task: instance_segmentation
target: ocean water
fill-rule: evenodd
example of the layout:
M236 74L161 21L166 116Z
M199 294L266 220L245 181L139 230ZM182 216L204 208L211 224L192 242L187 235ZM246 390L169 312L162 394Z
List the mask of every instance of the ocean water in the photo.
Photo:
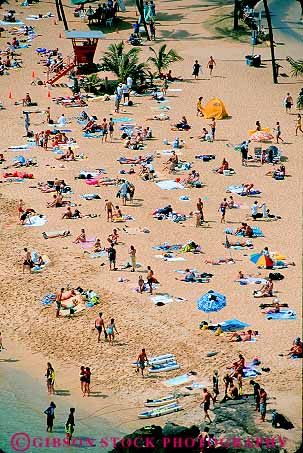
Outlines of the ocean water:
M83 451L109 452L112 448L113 442L112 438L122 437L123 434L103 421L101 417L96 416L93 411L85 413L73 404L70 396L66 397L68 391L61 391L60 395L48 396L45 386L39 381L34 379L28 374L19 371L10 365L10 361L5 361L0 359L0 451L7 453L17 451L26 451L30 453L41 452L68 452L73 453ZM64 426L67 419L70 407L76 407L74 440L77 444L68 448L62 443L65 437ZM54 401L57 407L55 413L53 433L46 433L46 417L43 413L51 401Z

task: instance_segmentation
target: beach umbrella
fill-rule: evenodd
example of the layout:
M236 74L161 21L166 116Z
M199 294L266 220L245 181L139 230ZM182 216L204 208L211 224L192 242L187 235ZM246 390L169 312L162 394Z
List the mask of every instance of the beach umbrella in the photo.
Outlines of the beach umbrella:
M226 297L212 290L210 290L205 294L198 299L197 302L197 307L198 309L207 313L220 311L222 309L226 306Z
M250 261L257 265L258 266L266 268L271 268L273 265L273 260L268 256L267 256L260 253L258 254L252 254L250 257Z

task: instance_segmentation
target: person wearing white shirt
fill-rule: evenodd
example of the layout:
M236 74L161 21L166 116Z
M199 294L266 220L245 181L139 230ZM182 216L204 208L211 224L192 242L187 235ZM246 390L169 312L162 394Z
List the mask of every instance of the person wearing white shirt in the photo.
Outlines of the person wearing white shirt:
M63 113L58 120L57 124L61 126L65 126L67 122L65 117Z
M125 104L126 100L129 101L129 88L127 84L123 84L122 87L123 101Z
M121 99L122 97L122 84L120 83L117 87L116 92Z
M127 79L126 83L129 89L130 90L131 90L133 83L133 81L131 77L129 77L131 76L127 77Z
M259 206L257 201L255 201L251 208L251 215L253 219L254 220L255 220L262 217L262 214L258 212L260 208L261 209L263 205Z

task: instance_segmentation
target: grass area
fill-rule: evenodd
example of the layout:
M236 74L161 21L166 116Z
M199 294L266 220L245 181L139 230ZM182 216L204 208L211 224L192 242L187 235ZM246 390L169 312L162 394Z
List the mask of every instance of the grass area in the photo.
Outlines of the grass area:
M216 39L226 39L243 43L248 43L250 39L251 35L251 31L248 26L247 27L243 21L239 21L239 31L233 31L233 8L227 7L226 6L216 10L216 14L213 15L203 23L206 29L213 34Z

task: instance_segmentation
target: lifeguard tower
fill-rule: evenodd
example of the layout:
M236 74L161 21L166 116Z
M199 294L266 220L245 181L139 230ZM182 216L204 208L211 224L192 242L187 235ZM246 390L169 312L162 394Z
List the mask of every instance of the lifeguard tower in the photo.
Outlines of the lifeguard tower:
M48 76L47 83L52 85L62 77L71 71L77 66L79 66L82 64L86 64L89 66L93 66L93 61L98 42L98 40L103 38L104 34L99 31L79 31L73 30L71 31L65 31L65 35L67 39L71 39L73 47L74 53L74 57L67 57L56 65L52 67L52 71L49 71Z

